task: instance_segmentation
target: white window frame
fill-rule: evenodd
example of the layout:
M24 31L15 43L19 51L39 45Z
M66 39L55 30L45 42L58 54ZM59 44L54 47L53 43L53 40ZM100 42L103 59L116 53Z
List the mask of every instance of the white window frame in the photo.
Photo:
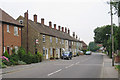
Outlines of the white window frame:
M18 46L15 46L15 51L17 54L18 48Z
M52 46L50 49L50 53L51 57L53 52L52 51Z
M58 43L58 38L56 38L56 43Z
M52 37L50 35L50 43L52 43Z
M8 24L7 27L7 32L11 33L10 32L10 30L8 29L10 29Z
M62 44L64 44L64 40L62 38Z
M43 56L45 56L45 47L43 47Z
M14 26L14 35L17 36L18 36L18 27Z
M43 42L45 42L45 35L43 35Z
M5 48L4 46L4 54L6 50L5 51L6 46Z

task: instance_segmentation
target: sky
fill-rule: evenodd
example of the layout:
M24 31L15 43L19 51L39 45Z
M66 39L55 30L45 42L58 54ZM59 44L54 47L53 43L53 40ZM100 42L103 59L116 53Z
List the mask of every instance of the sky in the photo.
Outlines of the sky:
M0 8L2 9L14 18L17 19L20 15L24 16L24 14L28 9L29 15L29 19L33 20L33 15L36 14L37 14L38 18L38 22L41 22L41 18L44 18L45 20L45 24L48 25L49 21L52 21L53 24L57 24L57 26L61 25L60 26L69 28L70 30L71 35L72 35L74 31L75 33L80 39L81 40L85 41L88 45L90 43L88 42L94 41L94 30L95 28L110 24L110 15L109 13L110 9L109 4L106 3L110 0L0 0ZM113 24L114 22L117 26L118 24L118 22L117 15L114 15L113 18Z

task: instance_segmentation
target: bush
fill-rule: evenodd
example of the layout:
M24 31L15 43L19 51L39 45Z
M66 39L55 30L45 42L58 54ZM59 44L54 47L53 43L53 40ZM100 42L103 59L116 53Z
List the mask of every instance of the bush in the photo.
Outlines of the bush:
M10 56L6 50L5 53L2 55L8 58L10 58Z
M37 57L38 55L39 62L42 62L43 56L41 53L37 52Z
M21 61L26 53L24 48L20 47L17 52L19 57L19 61L20 59Z
M25 62L27 64L31 64L32 62L32 58L29 54L25 54L22 58L21 62L22 61Z
M16 54L15 49L12 49L12 54Z
M22 61L19 61L18 59L18 64L21 65L25 65L26 63Z
M12 54L10 57L10 59L15 60L13 61L18 62L19 58L18 54Z

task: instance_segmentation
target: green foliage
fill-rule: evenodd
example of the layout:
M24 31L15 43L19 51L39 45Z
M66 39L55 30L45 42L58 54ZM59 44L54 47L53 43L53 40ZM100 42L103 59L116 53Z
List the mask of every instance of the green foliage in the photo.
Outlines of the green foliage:
M42 62L43 56L41 53L37 52L37 57L38 55L39 62Z
M15 49L12 49L12 54L16 54L15 51Z
M6 50L5 53L2 55L8 58L10 58L10 56Z
M100 46L99 48L95 42L90 42L88 47L90 51L96 52L95 51L99 50Z
M21 65L25 65L26 63L22 61L18 60L18 64Z
M19 57L19 61L20 59L21 61L26 53L24 48L20 47L17 52Z

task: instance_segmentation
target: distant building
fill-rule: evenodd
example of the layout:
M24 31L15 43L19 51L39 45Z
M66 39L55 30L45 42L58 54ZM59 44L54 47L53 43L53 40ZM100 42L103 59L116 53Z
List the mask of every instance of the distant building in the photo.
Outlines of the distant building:
M87 46L88 47L86 43L83 41L81 41L82 45L82 50L87 50Z
M0 10L0 56L6 51L10 54L12 54L12 49L15 49L17 51L20 46L21 48L21 34L22 28L23 26L17 21L4 11L1 9Z

